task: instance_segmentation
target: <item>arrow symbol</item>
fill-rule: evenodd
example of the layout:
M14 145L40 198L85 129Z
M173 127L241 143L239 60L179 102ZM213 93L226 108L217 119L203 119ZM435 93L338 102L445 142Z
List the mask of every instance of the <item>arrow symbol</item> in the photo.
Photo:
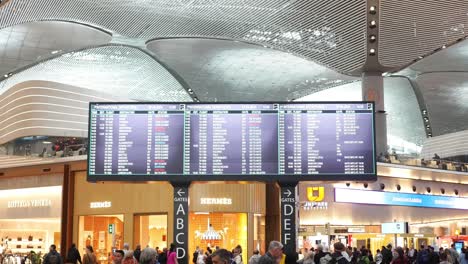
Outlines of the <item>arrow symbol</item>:
M179 189L177 192L177 193L179 196L179 197L183 195L184 194L185 194L184 190L183 192L182 189Z
M288 188L287 192L284 192L284 194L286 194L288 198L292 193Z

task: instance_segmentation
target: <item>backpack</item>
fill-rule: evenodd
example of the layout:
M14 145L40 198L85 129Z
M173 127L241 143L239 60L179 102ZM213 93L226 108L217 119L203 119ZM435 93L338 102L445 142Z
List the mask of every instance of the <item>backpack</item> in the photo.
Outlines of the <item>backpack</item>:
M359 257L357 261L357 264L367 264L367 262L365 260L366 256L362 257Z
M341 259L345 259L344 258L343 256L336 257L338 258L333 257L329 254L327 254L327 255L321 258L320 259L320 264L337 264Z

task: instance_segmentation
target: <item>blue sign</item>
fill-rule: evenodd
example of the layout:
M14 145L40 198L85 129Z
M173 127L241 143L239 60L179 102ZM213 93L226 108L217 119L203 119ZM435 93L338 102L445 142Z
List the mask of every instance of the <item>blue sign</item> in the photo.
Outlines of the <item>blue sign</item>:
M345 189L335 188L335 202L368 204L389 205L405 206L424 207L436 208L455 209L468 209L468 198L460 197L441 196L405 193L370 191L351 189Z

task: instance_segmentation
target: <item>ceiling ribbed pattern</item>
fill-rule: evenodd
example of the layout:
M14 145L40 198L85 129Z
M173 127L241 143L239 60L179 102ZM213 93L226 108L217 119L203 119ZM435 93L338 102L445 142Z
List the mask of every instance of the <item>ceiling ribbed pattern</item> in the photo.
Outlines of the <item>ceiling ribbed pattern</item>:
M468 17L468 1L464 0L382 0L380 6L379 60L382 65L389 67L398 67L409 63L420 56L426 55L441 47L467 35Z
M58 19L84 22L105 28L127 37L145 39L175 37L210 37L242 40L260 44L308 58L341 72L351 72L362 67L366 59L366 0L333 1L325 0L179 0L172 1L160 0L130 0L126 1L108 0L93 1L89 0L75 0L71 1L55 0L11 0L0 11L0 29L29 21Z
M193 101L179 82L162 66L146 53L134 48L118 46L105 46L87 50L65 54L55 59L45 61L18 73L13 75L0 83L0 95L13 86L25 81L36 80L51 81L95 90L101 92L107 92L120 97L143 101Z

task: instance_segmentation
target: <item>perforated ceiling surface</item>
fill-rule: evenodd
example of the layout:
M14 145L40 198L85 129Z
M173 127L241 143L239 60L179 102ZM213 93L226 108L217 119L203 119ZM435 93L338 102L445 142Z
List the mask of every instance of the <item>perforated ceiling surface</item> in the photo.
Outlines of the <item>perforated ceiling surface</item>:
M423 56L445 45L453 42L460 38L467 36L468 15L468 1L463 0L381 0L379 34L379 62L385 66L392 67L399 67L411 62L419 56Z
M292 55L259 46L237 42L211 39L170 39L150 42L147 47L162 61L168 65L179 74L195 92L199 99L203 101L249 101L282 100L293 99L331 87L343 84L347 82L358 80L358 78L340 74L317 64Z
M467 73L462 72L458 73L428 73L419 76L416 80L420 87L428 106L428 112L431 120L433 135L436 136L468 129L468 82Z
M69 53L52 60L46 61L14 75L0 83L0 94L7 89L18 83L30 80L44 80L67 84L95 90L107 93L111 93L115 96L143 101L191 101L191 98L181 85L166 69L145 53L135 48L116 46L106 46L83 51Z
M87 47L100 45L108 43L111 39L110 35L102 31L80 24L55 21L42 21L26 23L6 28L0 30L0 77L17 69L51 57L56 56L61 53L85 48Z
M130 38L139 38L146 39L184 36L189 37L210 37L242 40L272 47L308 58L342 72L351 72L362 67L366 59L366 0L333 1L325 0L181 0L174 1L158 0L129 0L125 1L111 0L101 0L97 1L81 0L66 1L60 0L13 0L6 3L0 10L0 29L29 21L44 20L63 20L83 22L107 29Z

